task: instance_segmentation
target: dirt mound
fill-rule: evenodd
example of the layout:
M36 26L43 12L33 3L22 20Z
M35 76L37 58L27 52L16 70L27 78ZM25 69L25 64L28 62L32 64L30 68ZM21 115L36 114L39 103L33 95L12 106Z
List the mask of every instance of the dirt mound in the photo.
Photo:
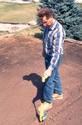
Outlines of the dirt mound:
M41 40L34 38L23 36L7 36L5 37L0 37L0 124L3 125L39 125L38 118L37 120L36 113L36 109L40 102L41 88L42 88L41 77L45 69L44 66L44 62L43 58L41 54L42 50L42 44ZM61 67L61 71L63 87L64 91L64 99L61 101L55 101L53 105L53 109L49 112L47 120L43 123L46 125L55 125L53 124L60 125L81 125L82 121L82 91L82 64L82 53L81 55L82 49L82 45L70 42L65 42L65 48L64 61ZM35 101L35 106L34 104Z

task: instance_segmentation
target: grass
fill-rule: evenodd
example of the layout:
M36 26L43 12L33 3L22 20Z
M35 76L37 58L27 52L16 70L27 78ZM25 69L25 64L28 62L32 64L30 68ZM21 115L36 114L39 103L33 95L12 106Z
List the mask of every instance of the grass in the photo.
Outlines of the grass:
M25 4L21 4L13 3L0 2L0 22L16 23L28 23L30 21L38 19L36 17L37 13L37 9L38 5L34 3ZM34 35L38 33L39 31L40 33L40 28L38 27L32 27L27 29L14 33L16 36L16 34L19 35ZM0 35L6 34L7 33L8 35L8 32L0 32Z
M34 3L26 4L9 3L5 2L0 2L0 22L4 22L17 23L26 23L32 20L36 20L36 17L38 5ZM32 27L33 28L23 30L16 33L18 35L22 34L27 35L34 35L40 33L41 31L39 27L36 28ZM8 33L9 32L0 32L0 35ZM82 7L82 4L79 5Z
M40 27L30 27L32 28L25 29L18 32L14 33L15 36L34 36L38 38L40 38L41 34L41 30Z
M27 23L27 22L32 20L36 20L37 6L38 8L37 4L33 3L27 4L23 4L9 3L4 3L6 2L2 3L1 1L0 6L0 22L7 22L22 23Z

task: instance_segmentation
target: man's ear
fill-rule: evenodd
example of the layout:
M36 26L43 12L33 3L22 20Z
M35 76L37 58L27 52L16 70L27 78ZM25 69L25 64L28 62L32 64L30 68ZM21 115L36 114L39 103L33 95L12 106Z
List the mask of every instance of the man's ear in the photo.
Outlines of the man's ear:
M49 24L52 24L53 22L53 18L49 18L48 20Z

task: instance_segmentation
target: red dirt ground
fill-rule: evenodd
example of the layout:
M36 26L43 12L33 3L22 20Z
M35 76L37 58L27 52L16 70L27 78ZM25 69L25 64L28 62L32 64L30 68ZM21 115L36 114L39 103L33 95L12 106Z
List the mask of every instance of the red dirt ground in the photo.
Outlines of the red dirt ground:
M82 123L82 45L77 44L73 43L65 42L65 51L64 60L60 70L61 70L62 81L63 85L64 93L64 99L61 101L54 101L53 108L53 109L49 111L48 117L43 123L39 123L39 122L36 115L36 109L38 106L40 102L41 88L42 87L41 80L41 76L43 73L45 69L44 67L44 63L42 55L41 56L42 48L41 42L39 39L21 36L21 37L16 36L10 37L6 36L8 37L1 38L3 37L0 37L0 125L41 125L39 124L46 125L81 125Z

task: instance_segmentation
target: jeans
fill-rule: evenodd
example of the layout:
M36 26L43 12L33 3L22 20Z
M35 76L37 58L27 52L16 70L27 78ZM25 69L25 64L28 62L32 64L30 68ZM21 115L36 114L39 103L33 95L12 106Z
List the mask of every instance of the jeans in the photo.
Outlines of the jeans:
M59 67L62 61L63 56L61 54L58 61L58 62L56 66L52 72L52 75L48 78L44 84L43 89L43 100L47 102L51 103L53 100L52 96L54 92L55 93L62 94L63 90L62 89L61 80L59 72ZM50 64L51 58L50 56L46 56L45 58L45 62L46 70L48 68Z

